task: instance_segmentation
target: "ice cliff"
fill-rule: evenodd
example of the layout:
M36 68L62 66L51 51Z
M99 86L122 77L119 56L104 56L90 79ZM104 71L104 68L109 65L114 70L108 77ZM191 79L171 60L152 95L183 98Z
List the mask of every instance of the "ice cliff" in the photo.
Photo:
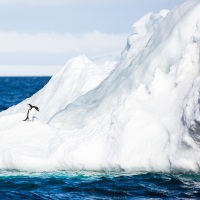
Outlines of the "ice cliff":
M44 88L30 98L0 114L0 168L36 171L59 170L75 170L120 171L133 172L138 171L171 172L200 171L200 115L199 111L200 87L200 0L190 0L170 11L164 10L157 14L149 13L133 25L133 34L129 36L119 64L107 63L101 67L96 65L83 56L70 60L62 70L56 74ZM21 122L26 115L26 103L31 103L40 107L41 112L35 122Z

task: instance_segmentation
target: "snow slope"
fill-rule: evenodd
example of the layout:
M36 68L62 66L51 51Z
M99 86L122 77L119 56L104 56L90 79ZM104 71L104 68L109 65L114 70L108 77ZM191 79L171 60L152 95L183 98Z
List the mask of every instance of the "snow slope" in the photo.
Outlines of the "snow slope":
M102 65L98 65L89 60L86 56L82 55L74 58L68 61L64 67L60 71L54 75L46 86L38 92L31 97L32 98L27 99L16 106L14 106L3 112L0 115L6 115L10 113L26 112L28 107L27 104L30 103L33 105L38 105L41 111L38 115L38 118L44 122L46 122L55 114L61 110L69 104L74 101L80 96L86 93L90 90L96 87L102 80L106 78L116 65L116 62L106 62Z
M169 12L164 10L157 14L149 13L133 25L133 33L128 39L127 45L122 53L121 61L111 73L112 67L106 72L95 66L83 56L68 62L68 67L63 68L42 90L26 101L0 114L0 168L36 171L59 170L76 170L121 171L132 172L136 171L167 172L183 172L190 171L199 172L200 156L200 115L199 111L200 77L200 0L189 0ZM34 122L22 122L27 102L32 103L39 106L42 112ZM74 66L79 66L78 71L74 70Z

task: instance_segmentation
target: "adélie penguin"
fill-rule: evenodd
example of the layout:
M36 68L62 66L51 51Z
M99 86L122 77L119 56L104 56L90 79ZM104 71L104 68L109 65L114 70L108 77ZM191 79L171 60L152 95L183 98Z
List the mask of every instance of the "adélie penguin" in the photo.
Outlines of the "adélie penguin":
M39 108L36 106L34 106L30 104L28 104L30 107L27 113L27 116L25 120L22 121L28 121L26 120L31 121L32 121L33 123L36 111L39 111Z

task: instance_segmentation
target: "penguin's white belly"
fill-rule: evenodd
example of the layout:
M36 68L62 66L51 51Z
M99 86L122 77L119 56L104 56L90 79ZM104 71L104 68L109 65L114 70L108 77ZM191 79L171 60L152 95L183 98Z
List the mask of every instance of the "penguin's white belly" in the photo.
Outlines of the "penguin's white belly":
M33 121L34 115L35 117L36 110L37 109L33 108L29 111L29 116L28 117L30 121Z

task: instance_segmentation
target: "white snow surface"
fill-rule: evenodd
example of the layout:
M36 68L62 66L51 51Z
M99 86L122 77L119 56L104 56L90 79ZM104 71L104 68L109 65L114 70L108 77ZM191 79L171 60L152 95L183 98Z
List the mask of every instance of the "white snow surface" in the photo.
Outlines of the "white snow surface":
M30 98L0 114L0 169L13 169L29 171L85 170L102 171L151 172L200 172L200 154L200 53L200 0L190 0L170 11L164 10L157 14L149 13L133 25L133 34L128 37L128 41L123 53L119 64L107 63L103 66L96 65L83 56L70 60L62 70L56 74L44 88ZM26 115L28 102L40 108L40 112L34 122L22 122Z

